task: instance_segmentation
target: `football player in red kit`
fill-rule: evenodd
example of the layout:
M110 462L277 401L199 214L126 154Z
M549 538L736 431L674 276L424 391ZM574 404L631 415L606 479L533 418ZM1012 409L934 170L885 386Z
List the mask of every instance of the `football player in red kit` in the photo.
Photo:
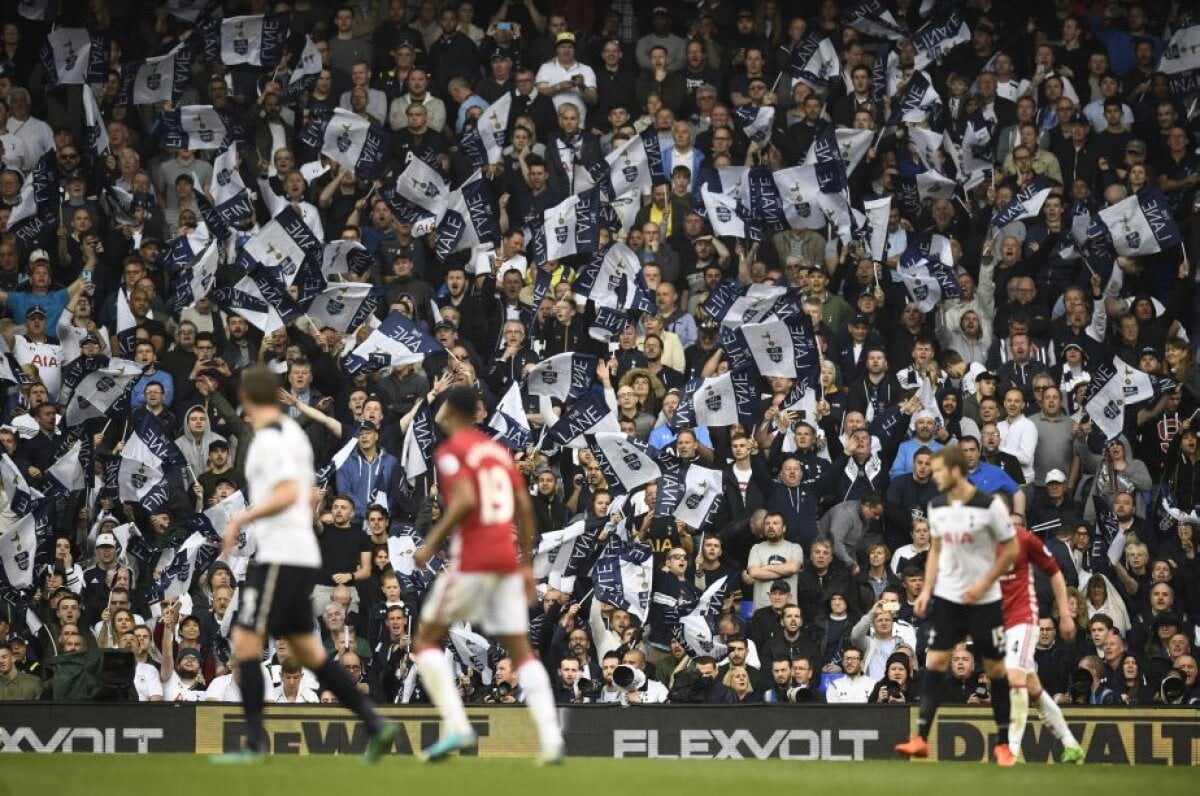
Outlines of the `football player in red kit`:
M541 748L539 763L558 763L564 758L564 746L548 672L533 653L528 638L528 606L533 597L532 540L535 521L530 496L508 450L473 426L482 401L475 389L462 386L449 389L435 419L447 436L434 455L441 494L445 496L445 511L413 558L419 567L425 564L452 533L450 562L435 583L423 606L415 656L419 674L445 725L442 738L421 753L428 762L476 745L476 735L470 725L442 642L454 622L469 622L497 638L518 666L517 674L538 731ZM512 534L515 521L521 557L519 562Z
M1031 703L1036 703L1043 721L1063 744L1062 763L1077 762L1083 758L1083 750L1068 728L1060 708L1043 689L1036 673L1034 654L1038 639L1039 608L1034 579L1034 567L1048 575L1060 617L1059 625L1062 638L1069 644L1075 637L1075 623L1067 601L1066 582L1054 558L1041 540L1026 529L1017 527L1017 536L1019 551L1012 569L1000 577L1005 629L1005 655L1012 705L1009 732L1009 745L1014 757L1018 757Z

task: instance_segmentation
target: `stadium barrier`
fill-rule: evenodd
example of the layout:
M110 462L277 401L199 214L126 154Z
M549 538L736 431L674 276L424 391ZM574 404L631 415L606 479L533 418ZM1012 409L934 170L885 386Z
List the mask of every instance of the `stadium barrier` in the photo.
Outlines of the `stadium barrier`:
M560 709L570 754L582 757L633 757L675 759L746 759L837 760L891 759L893 745L906 738L915 726L916 710L908 706L768 706L718 707L700 706L581 707ZM239 706L201 703L149 704L6 702L0 710L0 753L212 753L239 748L244 730ZM1200 766L1200 711L1193 708L1123 709L1084 708L1065 710L1070 727L1085 749L1087 763ZM325 705L268 706L265 722L273 751L278 754L360 754L366 747L366 730L345 711ZM942 710L930 738L934 760L984 761L995 740L990 710L950 708ZM477 754L486 757L532 756L537 740L526 712L519 707L469 708L469 718L481 738ZM384 715L401 725L394 752L407 755L436 739L440 723L431 708L384 708ZM1062 749L1039 721L1031 720L1022 745L1027 762L1050 762Z

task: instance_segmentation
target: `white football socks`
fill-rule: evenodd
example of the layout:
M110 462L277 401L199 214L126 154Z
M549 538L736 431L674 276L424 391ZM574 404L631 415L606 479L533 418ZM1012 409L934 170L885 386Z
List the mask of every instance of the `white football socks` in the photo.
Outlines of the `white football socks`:
M563 746L563 738L558 723L557 712L550 680L546 669L537 658L530 656L517 668L517 674L525 696L525 702L535 722L542 751L555 752Z
M1047 692L1043 690L1038 699L1038 707L1042 722L1048 726L1055 737L1059 739L1066 748L1077 747L1079 743L1066 724L1065 718L1059 706Z
M1008 740L1009 746L1014 756L1019 756L1021 749L1021 743L1027 723L1029 711L1029 694L1026 687L1012 687L1009 692L1010 696L1011 710Z
M467 733L472 730L449 662L444 651L439 648L430 647L419 651L414 656L418 672L430 698L439 711L447 732Z

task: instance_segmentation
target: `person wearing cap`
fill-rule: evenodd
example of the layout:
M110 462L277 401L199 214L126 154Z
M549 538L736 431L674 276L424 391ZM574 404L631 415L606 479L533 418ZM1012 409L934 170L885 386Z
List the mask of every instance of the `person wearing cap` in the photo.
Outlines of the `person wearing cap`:
M496 47L489 52L487 58L487 76L475 86L475 93L490 105L513 90L515 84L513 66L514 68L513 54L507 49Z
M586 122L587 107L595 104L598 98L595 74L591 67L577 61L575 34L564 30L555 35L555 56L539 66L535 78L535 85L540 94L551 99L557 112L561 114L564 105L573 104L579 113L580 127ZM548 145L548 157L551 150Z
M1026 518L1029 530L1044 540L1056 538L1063 529L1073 530L1082 520L1083 514L1082 507L1070 496L1067 486L1067 474L1062 470L1055 468L1045 473L1042 486L1032 488Z
M352 500L354 518L361 522L369 505L374 502L377 492L385 492L392 479L392 473L398 462L393 455L379 448L379 427L371 420L365 420L358 425L357 436L358 443L343 465L337 469L338 491Z
M835 359L844 380L848 382L863 378L867 372L866 368L868 351L876 347L882 347L883 339L879 332L872 327L869 319L863 312L855 312L848 316L846 329L848 333L838 352L831 357ZM895 377L889 376L893 381Z
M1089 186L1093 184L1098 172L1100 154L1087 117L1077 111L1069 117L1064 125L1067 136L1055 136L1050 147L1060 164L1065 185L1070 185L1077 179L1084 179Z
M670 24L670 11L665 3L655 3L651 9L651 31L639 38L634 46L637 65L642 71L653 71L651 53L652 47L659 46L665 48L667 55L666 68L669 73L679 73L685 66L687 41L671 31Z

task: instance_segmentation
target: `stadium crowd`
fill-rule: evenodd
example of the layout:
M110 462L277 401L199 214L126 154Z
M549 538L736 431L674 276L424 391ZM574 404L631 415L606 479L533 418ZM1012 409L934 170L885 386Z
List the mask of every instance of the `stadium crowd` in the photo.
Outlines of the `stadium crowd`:
M1041 537L1068 582L1070 615L1060 615L1041 574L1037 671L1056 702L1079 705L1197 704L1200 583L1195 271L1186 254L1200 252L1200 19L1192 3L957 0L412 1L112 0L60 4L31 0L0 9L0 293L5 401L0 440L0 699L55 699L55 675L79 652L128 649L138 699L239 701L228 638L253 538L227 559L215 558L223 508L236 504L250 434L236 407L239 371L257 361L279 372L280 398L317 450L323 567L311 601L315 626L362 691L384 704L426 701L409 654L416 614L435 571L412 566L413 547L441 510L429 460L438 395L453 384L477 385L488 407L478 421L511 444L536 501L541 601L529 613L532 640L564 703L911 703L917 696L928 626L911 610L924 578L933 451L957 441L977 488L1009 496L1015 521ZM448 645L470 701L505 703L523 699L511 659L468 627ZM264 659L276 702L333 701L278 641ZM968 645L954 651L946 703L987 704L990 686ZM267 261L280 219L299 220L319 245L289 271ZM380 151L346 161L341 113L369 123ZM751 184L810 165L779 224L768 205L786 189ZM225 141L179 126L181 107L216 112ZM1154 202L1170 208L1165 226L1099 214L1123 201L1150 222ZM793 342L782 362L753 330L773 322ZM501 118L500 151L478 162L480 128ZM229 179L245 186L243 215L221 213ZM622 210L612 183L631 169L634 203ZM709 398L722 390L738 404L736 422ZM266 14L247 38L229 20ZM799 221L806 195L819 209L817 224ZM618 288L596 277L616 255ZM330 293L360 310L348 323ZM443 240L452 223L478 238ZM362 347L399 327L392 346ZM145 70L170 55L173 75ZM436 180L457 192L448 208Z

